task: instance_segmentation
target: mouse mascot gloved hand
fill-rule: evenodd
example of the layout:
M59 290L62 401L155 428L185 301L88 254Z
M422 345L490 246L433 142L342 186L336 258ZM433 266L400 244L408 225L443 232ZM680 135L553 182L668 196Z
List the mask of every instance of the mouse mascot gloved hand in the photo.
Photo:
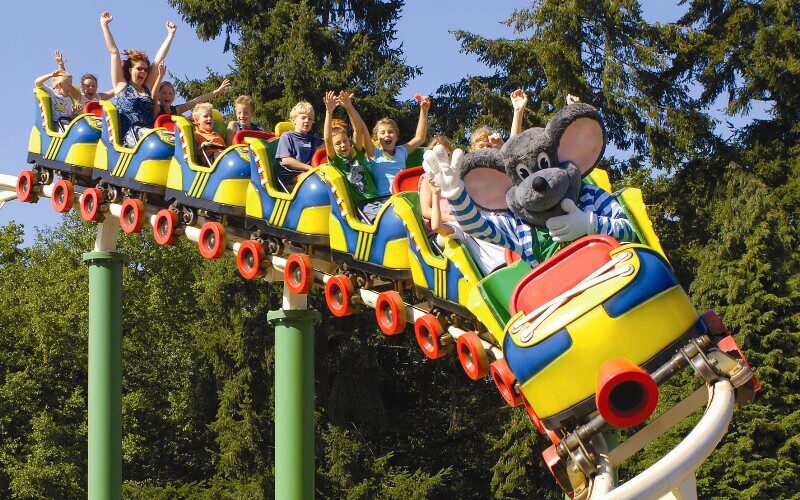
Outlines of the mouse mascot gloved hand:
M602 156L605 145L605 131L597 109L586 104L578 103L567 106L554 115L544 128L531 128L510 139L500 150L483 149L463 154L457 149L450 160L443 148L425 152L424 166L445 197L449 198L453 213L465 232L472 236L511 249L533 266L555 253L563 244L588 234L606 234L620 241L633 241L634 231L623 210L610 194L595 186L583 183L581 178L592 170ZM508 217L509 209L515 217Z

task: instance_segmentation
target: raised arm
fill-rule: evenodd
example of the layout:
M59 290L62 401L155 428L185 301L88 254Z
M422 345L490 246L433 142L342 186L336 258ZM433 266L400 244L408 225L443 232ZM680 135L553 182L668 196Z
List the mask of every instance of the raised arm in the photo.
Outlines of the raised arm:
M167 35L164 41L158 50L151 64L151 68L156 67L161 63L164 62L168 53L177 28L175 24L170 21L166 21ZM145 80L145 85L151 88L157 76L156 72L150 70Z
M57 71L53 71L55 72L45 74L35 79L34 84L37 87L42 87L45 82L56 75Z
M405 145L406 150L409 155L416 149L423 144L427 137L428 123L428 114L431 103L429 96L423 96L420 100L420 113L415 135L414 138L407 143Z
M106 45L110 55L110 75L112 83L116 91L121 85L127 83L123 71L121 57L118 48L110 30L109 25L113 21L113 16L108 12L103 12L100 17L100 21Z
M353 126L354 132L354 143L362 148L368 157L374 156L374 151L375 147L371 140L368 127L354 106L351 99L352 95L343 90L338 94L338 102L344 107Z
M54 53L54 57L57 63L59 71L60 70L66 71L65 65L65 61L62 56L61 52L55 49Z
M224 79L220 86L213 91L199 96L183 104L176 106L176 112L181 115L188 110L191 109L197 104L209 101L211 99L216 97L229 88L230 84L229 79Z
M525 110L528 103L528 96L522 89L518 89L511 93L510 97L514 111L510 133L510 137L513 137L519 134L522 130L522 123Z
M153 99L154 105L154 114L156 117L159 115L160 107L158 96L159 94L159 88L166 72L166 66L163 62L159 64L156 72L157 74L154 84L150 91L151 98Z
M335 155L335 151L332 139L332 115L334 110L338 103L334 91L327 91L324 96L323 100L326 110L323 133L324 143L325 141L326 154L331 161Z

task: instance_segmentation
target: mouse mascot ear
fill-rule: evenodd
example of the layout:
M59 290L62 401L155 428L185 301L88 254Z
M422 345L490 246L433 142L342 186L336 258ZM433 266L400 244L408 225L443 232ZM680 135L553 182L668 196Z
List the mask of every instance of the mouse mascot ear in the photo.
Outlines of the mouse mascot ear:
M569 104L563 108L550 119L546 127L546 132L553 142L556 149L559 163L568 162L575 164L584 176L590 172L603 156L606 140L605 129L599 113L596 108L584 103Z
M506 194L513 184L511 178L506 174L505 155L499 150L491 148L486 148L475 151L471 151L465 155L459 174L467 192L477 206L483 210L494 211L507 211Z

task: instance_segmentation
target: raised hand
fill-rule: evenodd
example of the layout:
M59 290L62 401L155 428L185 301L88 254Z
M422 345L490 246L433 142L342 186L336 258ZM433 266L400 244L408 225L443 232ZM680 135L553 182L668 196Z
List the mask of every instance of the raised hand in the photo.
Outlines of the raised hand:
M166 22L166 26L168 33L168 35L174 36L176 32L177 28L177 27L173 22L169 21Z
M334 91L327 91L324 96L323 101L326 108L326 111L331 112L335 109L339 102Z
M158 75L162 77L166 75L167 68L164 62L160 62L158 66Z
M428 150L424 154L423 168L428 174L434 183L441 191L443 196L448 197L456 193L453 193L459 185L459 173L464 154L461 149L456 149L450 159L446 149L441 144L437 144L432 150Z
M113 19L113 17L110 12L106 11L101 14L100 19L101 25L108 25Z
M486 137L490 147L494 149L500 149L504 145L504 141L499 133L494 133Z
M54 52L54 56L55 60L59 66L64 65L66 61L63 59L62 54L59 50L55 50Z
M525 91L521 89L517 89L510 94L510 97L514 111L524 110L528 103L528 96Z
M566 99L567 105L575 104L580 102L580 98L571 94L568 94Z
M421 110L422 111L427 114L429 112L431 105L431 101L430 97L426 95L427 96L422 96L420 100L419 99Z
M218 88L214 90L214 94L218 95L222 93L228 89L230 85L230 80L226 78L222 82Z
M349 109L353 107L352 100L352 96L354 95L345 90L341 90L336 98L339 104L341 104L345 109Z
M565 198L561 203L561 207L566 213L565 215L552 217L546 221L546 225L553 240L557 242L570 242L582 236L595 233L597 230L597 217L595 213L591 212L585 212L576 206L574 202L569 198Z

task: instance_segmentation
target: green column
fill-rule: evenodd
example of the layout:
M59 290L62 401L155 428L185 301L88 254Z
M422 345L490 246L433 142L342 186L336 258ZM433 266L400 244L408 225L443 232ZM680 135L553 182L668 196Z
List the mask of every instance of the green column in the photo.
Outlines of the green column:
M83 254L83 259L89 267L89 330L88 363L88 496L89 500L102 499L121 499L122 470L121 429L121 360L122 316L121 309L122 287L122 265L126 256L120 252L97 251Z
M314 354L314 325L322 318L316 310L279 310L268 313L268 319L275 327L275 498L286 500L305 500L314 498Z

